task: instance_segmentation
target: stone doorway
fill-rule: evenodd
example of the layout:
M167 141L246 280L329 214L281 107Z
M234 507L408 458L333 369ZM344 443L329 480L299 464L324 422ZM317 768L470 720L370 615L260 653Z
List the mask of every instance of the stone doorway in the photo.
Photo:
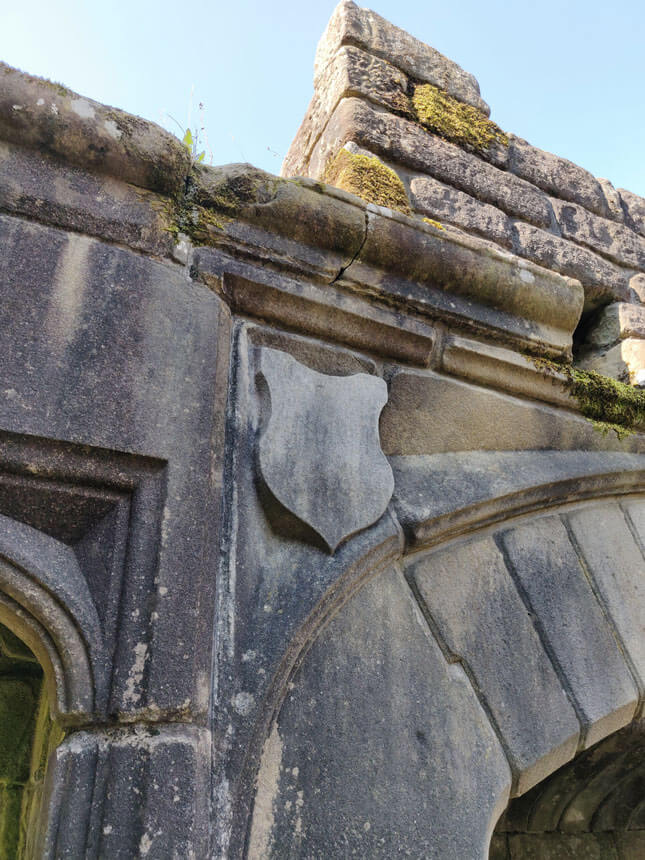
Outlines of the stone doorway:
M62 739L63 733L51 717L43 670L32 651L4 625L0 625L0 857L7 860L34 856L34 841L38 828L38 820L42 804L46 769L50 753Z

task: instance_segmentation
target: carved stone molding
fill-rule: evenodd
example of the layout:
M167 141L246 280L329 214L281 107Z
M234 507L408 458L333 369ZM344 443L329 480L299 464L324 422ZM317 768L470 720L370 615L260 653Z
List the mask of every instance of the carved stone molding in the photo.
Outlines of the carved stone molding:
M138 593L152 582L165 484L163 461L25 435L2 432L0 438L0 612L3 622L24 637L46 668L54 711L66 721L82 722L103 718L128 704L119 687L129 690L127 679L120 679L118 649L133 636L145 641L150 620Z

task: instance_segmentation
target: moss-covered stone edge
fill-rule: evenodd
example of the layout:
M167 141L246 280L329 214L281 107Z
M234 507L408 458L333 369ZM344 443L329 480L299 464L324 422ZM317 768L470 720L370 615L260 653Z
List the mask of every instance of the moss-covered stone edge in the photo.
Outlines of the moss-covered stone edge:
M459 101L440 88L428 83L414 83L411 102L417 121L425 128L442 138L478 154L485 154L495 143L508 147L509 139L505 132L476 108Z
M645 392L594 371L588 371L577 368L571 364L559 363L549 359L527 356L540 372L550 376L559 376L570 394L576 399L581 413L592 422L597 429L604 434L613 431L621 439L637 430L645 428Z
M330 159L323 174L322 181L354 194L369 203L389 208L401 212L406 215L413 215L402 180L394 170L381 162L378 157L352 152L343 147Z

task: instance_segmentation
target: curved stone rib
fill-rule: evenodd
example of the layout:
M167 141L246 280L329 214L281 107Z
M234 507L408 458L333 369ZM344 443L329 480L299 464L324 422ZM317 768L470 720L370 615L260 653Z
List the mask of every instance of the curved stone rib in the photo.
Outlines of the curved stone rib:
M61 542L29 526L0 515L0 590L3 594L0 610L3 622L25 638L49 671L49 684L55 686L56 694L54 709L62 718L89 713L104 700L107 690L106 656L102 631L96 608L73 551Z
M430 545L517 514L584 499L635 492L645 487L645 455L580 451L479 451L432 455L394 456L389 458L395 475L394 506L410 544L415 547Z

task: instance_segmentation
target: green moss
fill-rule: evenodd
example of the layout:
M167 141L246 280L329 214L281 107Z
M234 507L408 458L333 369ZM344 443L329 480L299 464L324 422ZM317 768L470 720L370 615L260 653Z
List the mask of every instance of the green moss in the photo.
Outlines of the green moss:
M323 181L354 194L360 197L367 202L397 210L405 214L412 214L403 183L399 176L376 157L352 153L343 147L328 164L323 177Z
M592 421L597 429L605 434L613 430L621 439L636 429L645 426L645 392L593 371L584 371L567 364L560 364L546 359L530 357L535 366L547 374L563 374L567 388L578 403L581 413Z
M412 102L419 122L435 134L466 149L479 153L484 152L496 143L508 146L508 136L495 124L474 107L461 103L442 90L430 84L420 84L415 86Z

